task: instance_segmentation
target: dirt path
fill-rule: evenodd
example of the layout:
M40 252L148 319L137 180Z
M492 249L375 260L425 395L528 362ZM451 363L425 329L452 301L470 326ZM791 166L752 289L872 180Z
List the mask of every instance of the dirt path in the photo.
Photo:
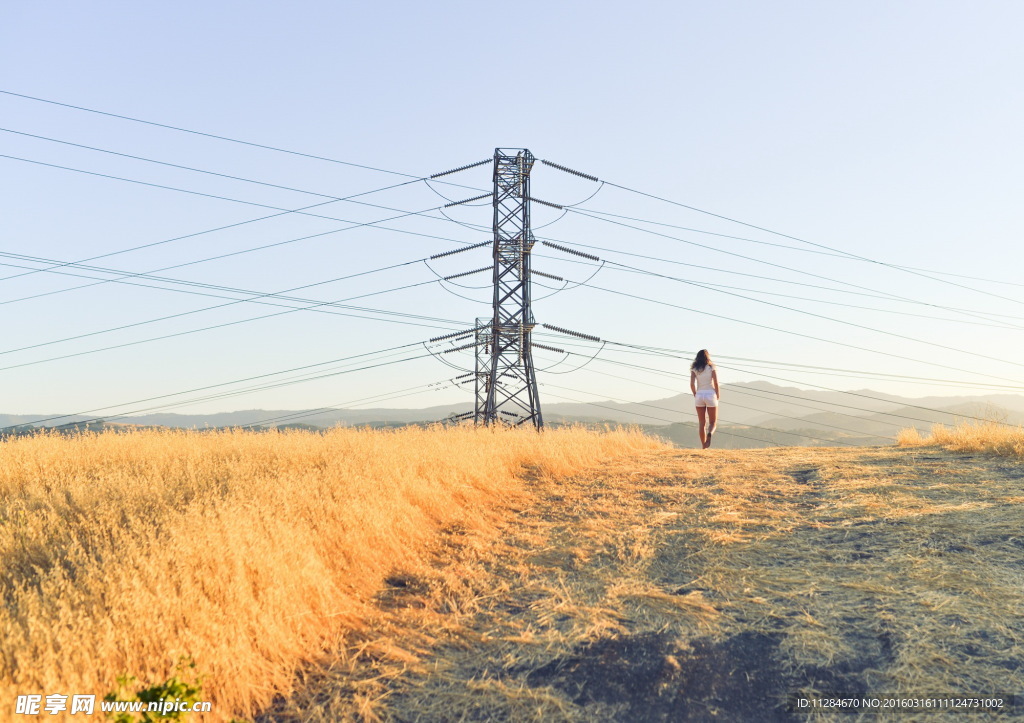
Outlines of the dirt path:
M450 529L432 570L396 571L378 600L373 632L304 674L295 693L262 720L732 721L1024 719L1024 703L995 715L952 710L817 709L800 705L801 698L904 699L1002 697L1024 693L1024 465L1003 457L956 455L927 448L805 449L651 453L569 481L533 480L535 503L510 513L498 537L484 540Z

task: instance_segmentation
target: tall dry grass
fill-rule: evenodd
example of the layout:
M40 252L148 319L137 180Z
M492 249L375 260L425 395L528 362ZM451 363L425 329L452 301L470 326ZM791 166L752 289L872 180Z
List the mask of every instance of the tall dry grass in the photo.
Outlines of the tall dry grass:
M149 684L165 680L182 654L191 656L204 676L204 698L213 698L215 718L252 714L289 686L296 667L360 629L363 614L389 573L428 564L432 541L441 529L486 527L508 505L524 501L530 494L523 470L559 477L619 455L660 447L660 443L631 430L597 433L575 428L550 431L406 428L396 431L334 429L326 434L158 431L21 438L0 442L0 689L6 702L23 693L103 693L116 687L115 677L126 672Z
M935 425L928 436L923 436L914 428L901 430L897 436L897 444L904 447L925 446L941 446L954 451L967 452L988 452L1011 457L1024 457L1024 427L1014 427L991 422L975 424L961 424L954 427Z

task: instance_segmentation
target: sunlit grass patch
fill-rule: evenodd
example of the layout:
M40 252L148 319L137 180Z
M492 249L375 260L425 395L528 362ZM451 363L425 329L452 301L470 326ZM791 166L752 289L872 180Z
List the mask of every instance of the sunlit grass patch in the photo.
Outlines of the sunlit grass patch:
M928 436L923 436L914 428L901 430L897 436L897 444L905 447L928 446L941 446L954 451L965 452L989 452L1007 456L1024 457L1024 427L1015 427L993 422L962 425L951 427L935 425Z
M347 649L366 628L368 616L376 613L378 593L390 584L415 590L442 539L492 535L497 519L532 498L524 475L561 478L617 456L661 447L660 443L633 431L601 433L577 430L409 429L394 431L335 429L322 434L281 433L162 431L24 437L0 442L0 688L6 701L21 693L91 692L100 695L116 687L116 677L124 672L145 681L162 681L183 654L195 660L218 715L252 714L293 684L296 669L330 649ZM375 637L364 652L412 666L420 653ZM361 707L371 710L376 692L361 690ZM473 605L471 595L458 604Z

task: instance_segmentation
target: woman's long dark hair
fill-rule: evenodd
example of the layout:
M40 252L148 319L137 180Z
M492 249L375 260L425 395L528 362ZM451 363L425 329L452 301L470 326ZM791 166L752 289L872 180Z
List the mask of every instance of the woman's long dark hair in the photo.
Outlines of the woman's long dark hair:
M714 367L714 365L707 350L703 349L698 352L694 361L691 366L691 370L699 373L709 366Z

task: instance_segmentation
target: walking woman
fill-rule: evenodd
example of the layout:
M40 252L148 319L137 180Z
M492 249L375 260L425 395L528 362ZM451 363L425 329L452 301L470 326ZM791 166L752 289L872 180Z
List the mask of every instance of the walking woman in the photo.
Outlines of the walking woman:
M711 446L713 434L716 430L718 405L720 395L719 384L716 370L706 349L702 349L697 354L691 368L690 387L695 399L695 403L699 421L699 426L698 430L702 448L706 449Z

